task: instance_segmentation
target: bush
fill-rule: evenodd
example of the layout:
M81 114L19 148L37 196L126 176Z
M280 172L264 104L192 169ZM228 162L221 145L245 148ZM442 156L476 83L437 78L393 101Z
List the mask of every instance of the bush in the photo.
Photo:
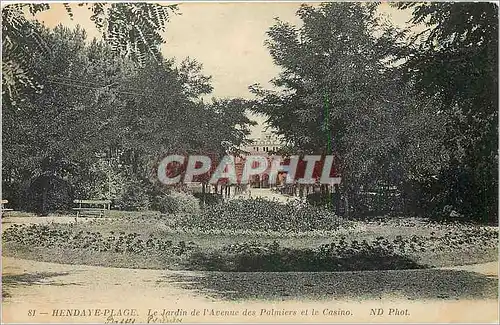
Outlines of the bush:
M203 203L211 205L220 203L223 201L223 197L222 194L214 193L195 193L193 194L198 200L199 198L200 203Z
M328 194L322 193L311 193L306 196L306 199L308 203L314 206L323 206L334 205L335 199L336 201L335 193Z
M124 187L121 193L115 201L116 206L123 210L130 211L138 211L147 210L151 207L151 202L147 193L146 189L140 181L129 181Z
M336 230L341 226L348 226L348 221L339 217L333 212L323 208L306 205L298 205L291 202L286 204L275 201L271 201L260 199L237 199L219 204L207 206L197 217L189 220L189 224L180 224L181 227L193 227L202 230L224 229L239 230L274 231L297 232L302 232L316 230Z
M44 215L48 214L49 212L70 210L73 203L73 190L70 184L61 178L50 174L43 174L32 181L29 185L25 192L26 201L29 202L26 210L38 213Z
M180 213L197 214L200 212L200 208L199 201L193 195L182 192L172 191L170 194L157 197L155 209L163 213L176 214Z

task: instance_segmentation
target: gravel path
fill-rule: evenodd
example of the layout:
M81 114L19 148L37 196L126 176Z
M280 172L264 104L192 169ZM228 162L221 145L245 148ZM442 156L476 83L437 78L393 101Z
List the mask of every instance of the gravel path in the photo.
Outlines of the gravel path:
M277 192L273 192L268 188L252 188L251 187L250 192L252 198L262 198L267 200L276 201L284 203L286 203L292 200L296 200L299 198L295 198L288 196L283 195ZM232 199L239 198L247 199L250 197L248 192L243 194L237 195L233 197L232 198Z
M282 308L301 308L305 305L322 307L333 306L359 309L364 317L369 306L391 305L412 306L416 318L412 321L422 321L419 309L451 308L459 303L466 303L467 308L484 309L484 313L479 317L482 322L498 318L497 305L498 272L494 273L496 262L451 269L362 272L282 273L238 273L138 270L90 266L57 264L2 257L3 279L3 293L7 295L3 303L3 314L5 321L34 321L27 316L27 310L34 309L49 313L36 321L65 322L104 322L103 317L85 318L51 317L54 308L70 309L107 308L138 308L140 316L138 321L145 322L148 308L181 308L239 308L253 306L258 309L269 305ZM236 319L210 319L218 322L236 321ZM465 314L456 320L465 321L472 314ZM470 321L478 320L476 312L472 315ZM436 315L426 315L436 322ZM197 321L196 316L188 321ZM197 320L206 322L206 317ZM258 318L263 321L270 318ZM393 320L404 321L399 318Z

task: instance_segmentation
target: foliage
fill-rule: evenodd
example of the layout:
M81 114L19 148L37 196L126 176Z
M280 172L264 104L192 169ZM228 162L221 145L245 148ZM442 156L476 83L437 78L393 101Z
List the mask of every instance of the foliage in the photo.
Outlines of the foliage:
M145 189L145 187L140 180L134 179L130 179L125 183L122 191L115 201L115 206L116 206L123 210L130 211L141 211L148 210L151 206L151 201L149 196Z
M168 255L183 255L194 249L193 243L186 243L182 241L175 245L172 241L150 236L146 239L141 238L138 233L110 233L105 236L98 232L85 232L81 230L77 232L65 229L58 229L58 227L50 225L14 225L8 229L3 238L4 242L15 242L19 244L37 248L48 247L46 248L63 246L75 250L90 250L96 252L105 252L109 251L119 253L151 254L156 252Z
M42 162L48 160L53 164L58 176L67 179L77 197L118 199L121 205L131 208L137 206L148 207L142 193L146 193L150 202L162 189L151 190L148 180L158 183L155 163L166 154L174 152L194 152L207 147L217 153L223 152L222 140L239 145L249 133L243 100L214 100L212 104L205 104L196 98L211 91L210 78L201 74L201 65L193 60L184 60L177 66L173 60L149 60L142 66L114 54L112 48L104 42L95 40L87 43L85 31L79 28L72 30L59 26L52 30L40 27L39 36L49 51L49 56L44 55L36 45L26 44L33 51L25 59L33 76L44 81L43 91L26 91L18 103L3 102L3 157L2 183L9 200L16 205L24 183L29 182L43 173ZM136 182L131 189L124 189L125 183L131 180ZM132 200L129 204L118 197L123 193ZM189 125L185 124L186 119L193 122ZM134 197L136 192L141 198Z
M214 193L193 193L193 196L197 198L200 202L201 203L209 204L210 205L215 204L219 204L223 201L223 197L222 194Z
M315 7L304 5L297 11L297 16L304 22L300 28L279 20L269 30L266 44L274 61L282 70L278 78L273 79L272 83L279 91L267 91L256 86L252 87L253 91L263 99L255 109L270 116L267 121L296 146L307 152L325 152L327 148L327 134L331 133L333 141L331 149L341 154L345 152L344 136L349 127L361 117L360 113L367 115L374 112L386 98L387 85L384 75L388 69L385 63L396 50L395 31L381 24L375 15L376 6L372 4L348 3L328 3ZM383 34L378 38L373 35L374 31L379 31ZM330 112L324 111L327 104Z
M274 61L283 69L279 76L271 81L276 91L264 90L257 86L252 87L253 92L260 97L253 109L268 116L268 121L278 132L304 153L335 153L339 160L336 164L342 175L343 190L355 196L362 189L389 183L400 187L408 180L433 172L440 167L443 158L440 154L439 130L443 123L443 119L432 114L433 100L420 101L411 85L404 83L400 74L389 67L398 53L402 51L400 39L404 34L385 24L376 16L376 5L356 3L327 3L317 7L303 6L297 13L304 23L300 28L278 20L269 30L267 44ZM430 109L422 114L422 105Z
M309 204L317 206L328 205L333 201L333 193L329 194L325 193L321 193L317 192L318 193L313 193L309 194L306 196L306 200Z
M445 205L452 205L463 213L484 221L496 221L498 204L498 80L498 5L491 3L439 3L403 3L395 4L399 9L412 9L412 24L426 28L411 39L410 52L405 63L400 68L416 86L430 97L440 98L440 111L449 116L449 120L444 129L444 149L451 158L449 164L438 176L437 182L431 181L430 187L439 190L425 194L437 203L434 210L440 211Z
M142 64L150 57L159 58L159 46L164 43L161 33L165 31L166 26L171 14L177 12L177 6L148 3L97 3L83 4L78 6L86 6L92 12L91 19L102 33L103 38L110 47L113 54L131 59ZM27 60L32 54L34 48L37 52L41 51L44 58L48 58L51 54L41 34L40 24L34 19L37 13L48 10L53 6L57 6L61 4L29 4L22 3L6 5L2 9L2 44L3 48L2 73L3 98L13 105L27 91L42 89L46 83L38 79L31 72L31 68ZM63 4L69 16L73 18L73 4Z
M72 189L68 182L56 176L45 173L33 180L25 190L24 196L22 196L24 204L23 208L27 210L35 212L42 215L46 215L50 211L66 211L70 210L74 200Z
M426 24L427 30L418 35L389 26L376 13L377 4L347 3L324 3L317 6L304 5L296 12L303 24L298 26L279 20L269 30L266 44L274 61L281 69L279 76L271 81L274 90L266 90L256 84L250 88L258 97L252 110L266 115L271 126L290 143L292 152L321 154L334 153L339 160L335 162L342 175L341 191L349 197L349 205L359 215L363 192L395 188L401 196L405 213L429 214L434 212L441 213L444 206L452 205L462 213L484 221L496 221L497 197L497 73L497 8L494 4L416 3L394 4L402 9L413 8L413 24Z
M50 82L41 92L24 93L23 100L16 105L6 102L3 106L3 126L2 130L3 146L3 188L15 187L36 177L47 170L69 181L73 187L77 182L81 187L76 189L75 194L94 192L89 188L88 181L92 181L101 172L91 173L92 166L99 162L101 150L107 146L104 136L111 133L110 124L101 122L106 119L109 113L105 108L113 104L118 107L115 94L104 93L100 87L90 86L85 82L91 74L94 80L100 80L104 83L110 82L110 78L120 79L120 62L109 55L109 49L103 43L93 42L87 46L85 42L85 32L80 29L71 31L62 27L58 27L52 31L44 29L40 35L54 56L49 60L37 55L36 48L33 48L33 56L28 59L33 74ZM81 181L84 174L88 175L85 181Z
M440 237L433 234L429 237L415 236L407 238L398 235L393 241L380 236L370 242L366 240L361 241L353 240L348 241L346 237L342 236L330 244L321 245L315 249L301 249L280 247L278 243L265 244L253 242L231 244L220 249L204 252L195 251L190 257L191 268L196 270L243 271L247 272L256 271L341 271L413 269L427 267L415 262L422 253L428 251L432 252L453 249L463 249L467 246L481 245L481 247L495 247L498 232L482 229L472 228L465 232L457 233L451 230Z
M28 56L27 49L32 48L36 48L46 54L48 53L44 43L39 34L42 28L39 23L28 20L23 13L23 9L27 6L30 13L33 14L50 8L48 4L14 4L2 7L2 96L5 101L15 104L21 93L25 91L40 91L43 87L30 74L27 59Z
M187 193L175 191L171 191L171 193L157 197L157 200L155 208L156 209L163 213L174 214L195 214L199 213L200 209L199 201L192 195Z
M342 226L348 226L348 222L337 216L332 212L325 209L306 205L304 206L298 206L292 203L283 204L283 203L261 199L235 199L227 202L215 205L207 206L199 215L187 220L183 227L195 228L203 230L220 229L232 229L293 232L303 232L313 230L335 230Z
M121 255L126 254L132 261L139 257L160 257L166 261L165 267L174 267L173 263L182 263L178 267L195 270L240 271L350 271L419 268L427 267L426 263L422 263L422 257L445 253L456 258L462 254L467 254L471 248L486 250L497 247L498 229L453 223L447 224L428 224L432 231L425 235L382 236L375 233L372 239L358 239L339 234L328 243L311 248L285 247L276 242L266 243L259 241L238 241L216 249L211 244L204 246L182 240L176 243L162 235L145 232L103 231L85 231L86 224L81 226L57 224L41 225L13 225L4 230L3 239L4 247L14 248L20 252L27 248L38 252L40 257L43 251L64 247L67 253L73 251L90 252L98 257L110 253ZM402 219L403 226L413 228L420 225L411 224L407 219ZM128 219L119 219L117 224L122 225ZM379 226L385 222L380 220Z

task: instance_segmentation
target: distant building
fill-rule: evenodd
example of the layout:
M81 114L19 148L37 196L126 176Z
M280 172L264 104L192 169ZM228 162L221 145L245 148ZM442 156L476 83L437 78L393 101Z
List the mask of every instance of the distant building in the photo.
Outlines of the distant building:
M240 148L242 151L247 153L246 155L270 156L276 153L284 146L284 142L280 138L274 134L270 132L262 132L259 138L252 138L250 143ZM267 188L270 186L269 181L269 174L264 174L261 176L257 175L253 175L250 181L250 187L256 187ZM238 176L241 176L243 169L244 161L244 157L241 159L236 159L236 171ZM277 184L281 183L283 179L282 175L278 175Z
M276 135L270 132L262 132L260 136L261 137L249 139L253 142L241 147L242 150L250 154L265 155L265 156L277 151L284 146L284 142Z

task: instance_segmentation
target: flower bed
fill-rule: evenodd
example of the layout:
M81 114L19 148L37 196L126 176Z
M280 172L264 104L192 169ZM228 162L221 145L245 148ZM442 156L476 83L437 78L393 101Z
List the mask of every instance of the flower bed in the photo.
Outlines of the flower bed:
M45 261L62 261L51 255L56 253L71 256L71 262L81 264L91 263L96 265L178 269L230 271L343 271L420 268L439 265L438 258L448 261L464 255L469 258L471 250L484 256L484 251L494 252L498 243L498 229L472 226L446 226L448 230L438 229L425 236L416 235L406 236L397 235L392 238L381 236L370 239L361 239L354 234L346 235L339 234L327 244L311 247L284 247L277 242L247 241L240 241L217 248L212 245L198 245L192 241L187 242L180 240L175 242L153 234L130 232L116 232L84 231L74 225L52 224L48 225L14 225L3 231L4 252L21 257L38 259L41 255ZM123 260L119 264L114 260Z
M77 250L80 249L98 252L130 253L139 254L145 254L156 252L168 255L175 255L179 256L187 253L197 247L193 242L187 243L181 241L176 244L169 240L165 240L152 236L144 238L137 233L127 233L123 232L117 233L111 232L104 237L100 232L81 231L74 231L66 229L60 225L37 225L13 225L4 232L3 238L4 242L12 242L34 248L43 248L60 247Z

